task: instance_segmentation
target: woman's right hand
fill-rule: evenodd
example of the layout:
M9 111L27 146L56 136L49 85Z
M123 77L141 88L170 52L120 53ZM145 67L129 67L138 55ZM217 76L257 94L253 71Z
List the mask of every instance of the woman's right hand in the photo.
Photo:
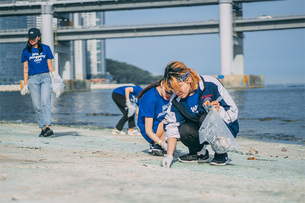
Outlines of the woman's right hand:
M24 94L28 93L28 85L24 85L21 91L21 95L26 95Z
M172 164L173 156L172 155L168 155L164 158L163 159L161 165L162 167L166 168L170 168L171 164Z

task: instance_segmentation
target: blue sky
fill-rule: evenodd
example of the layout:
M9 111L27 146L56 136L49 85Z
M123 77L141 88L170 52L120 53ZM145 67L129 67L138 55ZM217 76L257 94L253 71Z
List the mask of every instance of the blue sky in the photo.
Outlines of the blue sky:
M106 40L106 57L137 66L154 74L162 74L165 67L168 62L173 60L182 61L189 67L193 68L200 74L216 75L220 74L220 40L218 34L207 34L203 35L191 35L135 38L113 39ZM266 84L291 83L305 83L305 29L291 29L289 30L265 31L244 33L244 52L245 74L250 75L264 75ZM106 12L105 16L106 20L106 25L125 25L149 23L158 23L184 21L195 21L213 19L219 19L219 10L218 6L199 6L195 7L175 8L140 10ZM263 15L269 15L274 16L301 13L305 13L305 0L282 0L282 1L247 3L243 3L243 17L257 17Z

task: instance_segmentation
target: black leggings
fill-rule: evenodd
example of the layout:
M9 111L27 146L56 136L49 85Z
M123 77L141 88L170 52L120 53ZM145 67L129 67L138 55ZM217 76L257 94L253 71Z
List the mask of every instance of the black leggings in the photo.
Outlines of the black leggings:
M134 128L135 126L135 115L132 116L128 118L128 110L124 109L127 107L126 104L126 99L123 95L113 92L112 94L112 98L123 114L123 116L120 120L116 126L116 129L120 131L122 130L126 122L128 121L129 128Z
M179 130L180 136L180 140L183 144L189 148L189 153L192 155L196 154L197 152L201 150L206 143L204 143L200 144L199 139L199 134L198 130L199 130L201 124L205 118L207 114L203 114L200 118L200 119L199 123L194 121L188 120L188 119L180 126Z

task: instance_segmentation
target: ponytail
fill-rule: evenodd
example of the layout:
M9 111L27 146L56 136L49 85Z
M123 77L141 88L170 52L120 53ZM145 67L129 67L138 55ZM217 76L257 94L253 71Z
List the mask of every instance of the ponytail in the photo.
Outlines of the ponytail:
M145 88L139 93L137 97L139 101L145 93L154 87L160 86L162 81L164 80L162 79L160 80L159 81L152 84L151 84Z

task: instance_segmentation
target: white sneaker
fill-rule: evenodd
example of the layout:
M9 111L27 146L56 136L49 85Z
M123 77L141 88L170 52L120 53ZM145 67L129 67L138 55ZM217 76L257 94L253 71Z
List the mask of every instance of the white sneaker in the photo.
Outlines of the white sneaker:
M141 135L141 133L139 131L135 130L132 131L128 130L128 135Z
M127 134L123 131L121 131L113 129L112 134L115 135L125 135Z

